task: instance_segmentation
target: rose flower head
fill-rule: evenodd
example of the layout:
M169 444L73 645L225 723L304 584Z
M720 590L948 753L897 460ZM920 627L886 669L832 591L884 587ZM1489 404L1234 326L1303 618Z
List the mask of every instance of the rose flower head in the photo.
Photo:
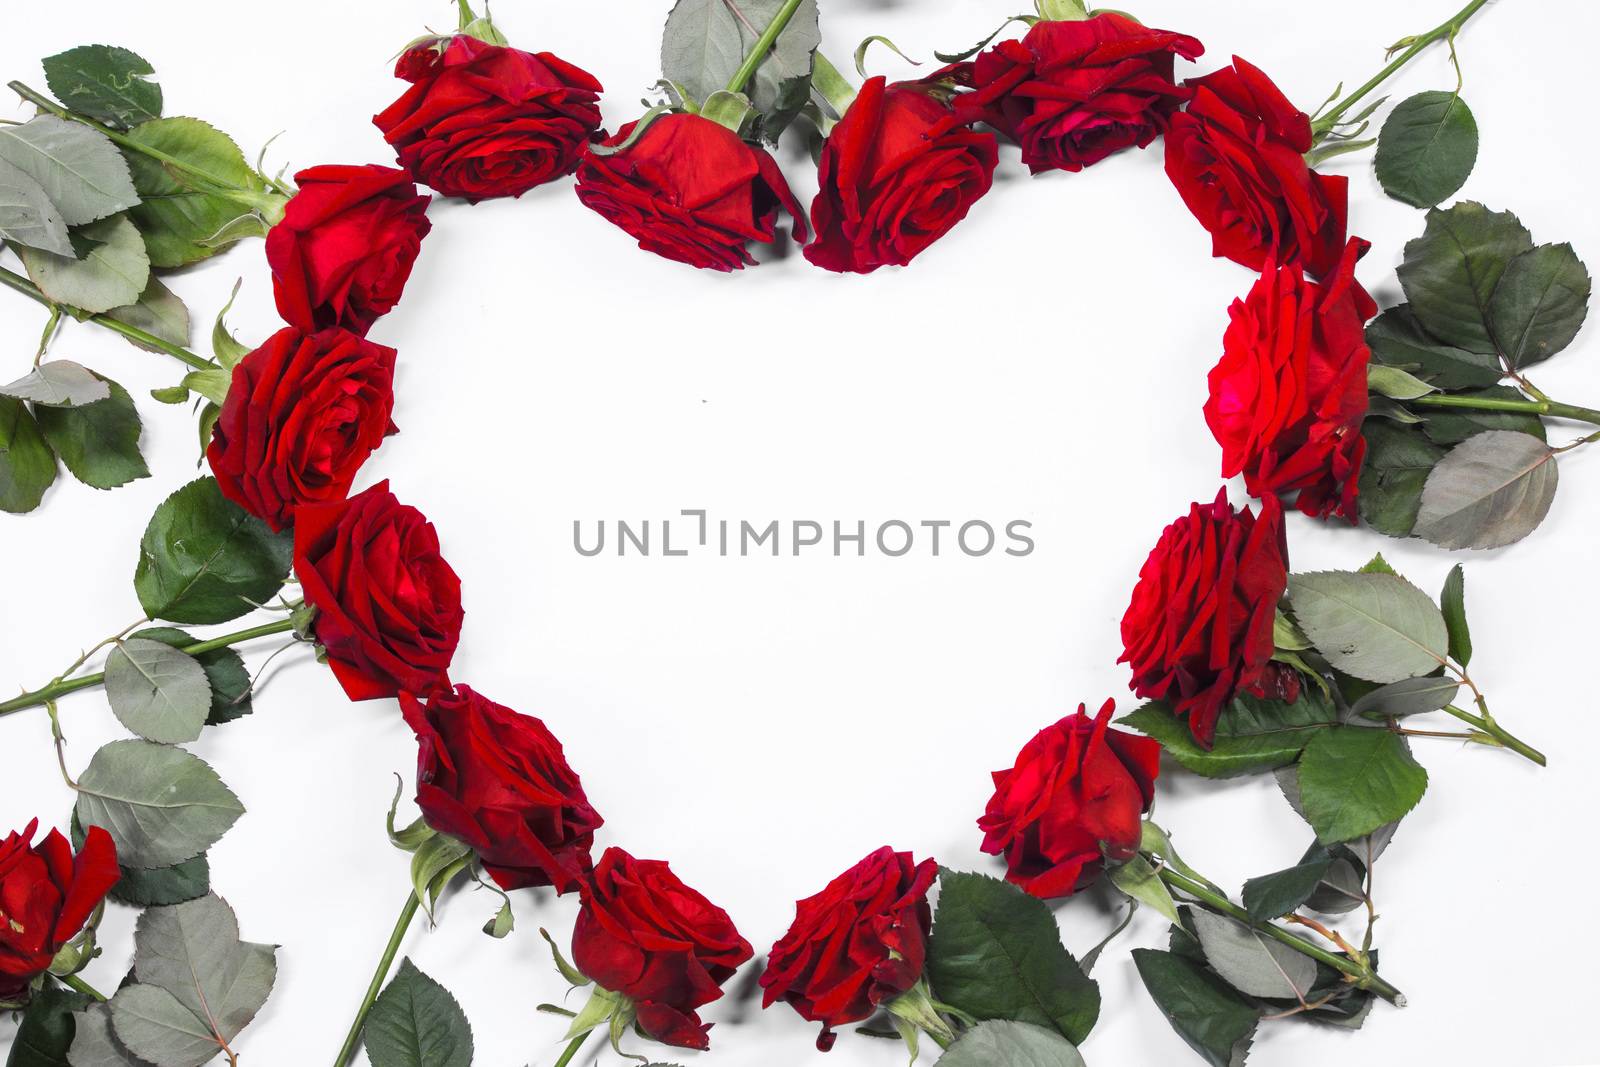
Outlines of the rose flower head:
M82 931L96 909L121 877L112 836L99 826L91 826L77 855L59 831L53 830L37 845L32 843L38 824L34 819L21 834L13 832L0 841L0 1005L19 1006L28 1000L32 981L49 970L58 952Z

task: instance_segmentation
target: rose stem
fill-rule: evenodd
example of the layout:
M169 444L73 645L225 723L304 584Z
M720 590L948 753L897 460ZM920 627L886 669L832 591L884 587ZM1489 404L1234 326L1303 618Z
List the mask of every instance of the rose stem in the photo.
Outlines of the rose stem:
M150 333L103 314L91 314L69 309L74 318L85 319L118 333L137 343L157 349L174 357L193 368L205 370L216 369L216 364ZM0 267L0 283L18 291L54 310L62 307L47 296L28 279L9 270Z
M43 705L64 695L104 683L104 671L72 679L59 679L41 688L0 703L0 716ZM289 632L295 627L293 619L283 619L181 647L181 651L191 655L198 655L256 638Z
M1522 741L1504 729L1487 713L1487 709L1480 707L1485 713L1481 716L1473 714L1451 704L1443 709L1449 714L1475 727L1493 739L1493 743L1519 754L1542 767L1547 766L1547 758L1543 753Z
M556 1063L554 1067L566 1067L573 1059L579 1050L593 1031L585 1031L570 1042Z
M344 1067L355 1053L368 1016L382 988L405 936L419 908L420 900L416 892L409 892L389 940L343 1045L334 1062L334 1067Z
M100 1003L106 1003L109 999L77 974L73 974L60 979L64 985Z
M756 41L740 66L726 86L726 91L733 93L743 92L748 83L767 56L801 4L802 0L787 0L774 16L771 22Z
M1148 856L1167 885L1193 898L1207 907L1244 924L1317 961L1332 967L1353 979L1358 987L1369 990L1398 1006L1405 1006L1405 997L1399 990L1377 975L1370 964L1328 951L1299 938L1273 923L1258 923L1242 908L1209 887L1178 872L1154 856Z
M1430 394L1412 399L1408 403L1416 406L1521 413L1568 419L1600 426L1600 410L1591 409L1547 400L1523 400Z
M1316 135L1323 135L1331 131L1346 112L1433 42L1453 37L1461 28L1489 0L1473 0L1458 13L1434 29L1413 39L1406 49L1369 81L1339 102L1333 109L1316 121L1313 128Z

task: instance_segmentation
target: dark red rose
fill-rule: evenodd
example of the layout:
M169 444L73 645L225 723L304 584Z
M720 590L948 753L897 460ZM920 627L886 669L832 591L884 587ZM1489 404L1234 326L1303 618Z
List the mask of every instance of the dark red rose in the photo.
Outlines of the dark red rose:
M923 81L888 84L882 76L869 78L823 145L819 167L821 188L811 207L811 217L818 239L803 253L812 264L837 272L869 273L885 265L906 265L961 221L975 202L989 191L999 155L994 135L973 130L956 115L937 87Z
M1280 264L1294 264L1319 277L1334 267L1346 243L1347 178L1324 175L1310 169L1303 155L1313 147L1310 117L1294 107L1262 71L1236 56L1233 65L1191 82L1195 94L1187 110L1173 117L1166 139L1166 171L1190 210L1213 236L1213 253L1259 271L1271 256Z
M1368 408L1368 350L1363 327L1377 312L1376 304L1354 277L1354 265L1367 243L1352 238L1335 270L1321 284L1308 281L1298 266L1278 266L1271 260L1245 300L1232 304L1222 359L1209 374L1210 395L1205 408L1206 421L1223 450L1223 477L1244 474L1247 490L1255 497L1295 493L1300 511L1321 518L1335 513L1355 522L1359 476L1366 448L1361 430Z
M523 715L487 699L463 684L452 690L439 690L425 704L409 693L399 695L403 715L419 739L417 801L429 826L470 846L496 882L506 890L553 885L559 894L569 891L592 866L590 854L595 832L604 822L588 802L579 779L567 762L561 745L540 719Z
M597 103L602 87L590 74L548 53L535 54L495 45L465 34L411 48L397 63L396 75L414 85L373 120L412 176L440 193L473 201L516 195L573 171L601 119Z
M957 98L957 110L985 121L1022 146L1022 160L1035 173L1055 169L1077 171L1129 146L1145 147L1166 130L1172 115L1191 97L1190 89L1174 84L1175 55L1192 61L1205 51L1194 37L1146 27L1120 14L1105 12L1083 21L1039 20L1021 40L1007 40L977 56L974 67L974 91Z
M295 512L294 567L306 603L316 609L313 629L334 673L352 701L395 696L403 691L426 696L449 686L448 669L458 643L463 618L459 578L442 557L435 528L416 509L398 502L385 481L347 500L301 505Z
M984 835L982 852L1006 857L1007 879L1042 900L1068 896L1093 883L1103 871L1105 857L1121 862L1133 857L1142 836L1141 817L1152 805L1161 749L1156 741L1109 727L1115 703L1108 699L1093 720L1086 715L1086 707L1038 733L1021 751L1012 769L993 773L995 792L978 824Z
M783 999L806 1020L823 1024L818 1048L826 1052L835 1042L833 1028L868 1019L879 1006L910 990L922 976L932 918L927 895L939 872L936 861L914 862L912 855L883 847L828 884L822 892L798 903L795 920L787 934L773 946L762 981L765 1008Z
M1212 505L1193 504L1189 514L1168 526L1145 563L1120 627L1125 650L1119 662L1130 663L1133 675L1130 686L1140 697L1165 701L1176 715L1187 716L1192 734L1203 747L1211 747L1219 712L1239 693L1283 684L1267 670L1274 648L1273 631L1276 608L1287 587L1288 559L1282 507L1275 495L1262 500L1259 518L1246 509L1235 513L1223 489Z
M610 155L587 152L577 171L577 193L580 201L637 239L641 248L696 267L732 271L755 263L746 246L751 242L772 243L776 237L775 224L780 208L794 218L794 239L803 244L809 237L800 208L775 161L765 149L747 144L728 128L696 115L673 113L655 118L636 142ZM628 123L603 144L609 147L623 145L633 133L637 123Z
M294 177L300 190L289 200L284 218L271 229L265 243L279 312L287 323L307 333L338 325L362 336L398 302L430 223L426 216L427 196L420 194L405 171L377 165L356 166L324 165L302 171Z
M722 985L754 954L727 914L684 883L662 861L638 860L619 848L609 848L581 887L582 904L573 935L573 961L579 971L606 990L629 997L636 1011L638 1024L649 1037L669 1045L703 1050L709 1047L709 1025L701 1022L696 1010L722 997Z
M49 969L57 953L76 936L120 877L114 842L104 828L90 827L76 857L69 842L54 829L37 846L31 844L38 825L34 819L20 835L14 832L0 842L0 1003L17 1004L27 999L30 983Z
M230 386L206 455L223 494L279 531L291 523L295 505L345 498L360 467L394 428L391 419L396 352L337 327L307 335L289 326L279 331L234 367Z

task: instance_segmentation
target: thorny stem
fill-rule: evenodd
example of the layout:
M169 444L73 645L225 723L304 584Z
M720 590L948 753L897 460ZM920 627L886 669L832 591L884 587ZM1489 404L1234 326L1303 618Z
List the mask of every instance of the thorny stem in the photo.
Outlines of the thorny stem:
M405 903L343 1045L334 1062L334 1067L345 1067L356 1051L369 1014L382 988L405 936L413 921L420 905L420 899L415 892L408 892Z
M106 1003L109 999L77 974L73 974L59 979L64 985L100 1003Z
M1544 754L1513 735L1498 724L1489 711L1485 696L1463 667L1447 664L1448 669L1459 677L1462 683L1472 692L1479 713L1475 715L1451 704L1442 710L1482 731L1500 746L1515 752L1542 767L1547 766L1547 760Z
M1557 418L1563 418L1600 426L1600 410L1561 403L1547 399L1521 400L1481 397L1430 394L1407 401L1413 406L1521 413Z
M726 90L731 93L743 92L751 79L764 61L800 6L803 0L785 0L784 4L777 12L770 23L753 45L741 65L727 84Z
M26 295L50 309L55 316L64 310L75 318L91 322L118 333L140 345L161 351L196 369L216 369L216 364L186 349L148 332L104 314L91 314L59 304L52 300L28 279L5 268L0 268L0 283Z

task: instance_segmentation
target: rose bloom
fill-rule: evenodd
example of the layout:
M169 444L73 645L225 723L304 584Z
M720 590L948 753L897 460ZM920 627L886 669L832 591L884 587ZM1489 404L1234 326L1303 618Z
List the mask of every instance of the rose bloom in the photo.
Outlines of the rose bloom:
M655 118L636 142L612 154L587 153L577 171L577 194L581 202L638 240L640 248L697 267L729 272L756 263L747 247L750 242L773 243L776 239L775 223L780 209L794 218L794 240L803 244L809 237L800 208L772 156L762 148L745 143L734 131L697 115L674 113ZM628 142L638 123L629 123L603 144L611 148Z
M982 852L1006 857L1007 879L1038 898L1049 899L1068 896L1093 883L1102 872L1105 857L1124 862L1136 853L1142 832L1141 820L1152 804L1161 748L1159 742L1109 727L1115 703L1108 699L1093 720L1081 704L1078 712L1041 731L1020 751L1013 769L993 773L995 791L978 825L984 834Z
M910 990L922 976L932 919L927 895L940 870L934 860L915 863L911 855L884 846L829 883L822 892L798 903L795 920L787 934L773 946L762 978L765 1008L783 999L806 1020L823 1024L817 1047L826 1052L835 1042L833 1028L868 1019L879 1006Z
M279 331L234 367L230 386L206 454L223 494L279 531L291 523L293 508L302 503L344 499L359 468L394 428L391 419L396 352L337 327L307 335L290 326Z
M414 84L392 105L373 119L397 154L400 163L413 177L444 195L477 200L517 195L574 170L590 137L601 125L597 103L602 87L590 74L548 53L534 54L488 43L464 34L412 48L397 62L396 75Z
M973 72L974 91L957 99L958 111L970 110L1021 146L1022 160L1035 173L1054 169L1077 171L1129 146L1145 147L1166 130L1171 116L1190 98L1190 90L1174 83L1175 55L1192 61L1205 51L1194 37L1146 27L1120 14L1106 12L1082 21L1041 20L1021 40L1006 40L976 57Z
M308 334L335 325L362 335L398 302L430 223L426 216L427 196L420 195L405 171L377 165L356 166L324 165L299 172L294 178L300 190L289 200L284 217L269 231L265 244L278 310L286 322Z
M306 603L316 608L313 631L335 675L352 701L395 696L402 691L426 696L449 685L447 671L458 643L463 618L459 578L442 557L435 528L414 508L399 503L385 481L347 500L303 505L295 510L294 566Z
M1335 266L1346 243L1347 178L1320 174L1309 168L1303 156L1313 147L1310 117L1294 107L1262 71L1235 56L1234 65L1190 82L1195 94L1186 111L1174 116L1164 142L1166 171L1187 206L1213 236L1213 253L1260 271L1270 256L1280 264L1294 264L1319 277Z
M882 76L868 79L823 145L818 169L821 188L812 205L811 216L818 239L803 252L812 264L837 272L869 273L885 265L905 266L965 218L972 205L989 191L999 154L993 134L971 130L942 97L939 88L926 82L887 83Z
M1165 701L1176 715L1186 716L1192 734L1203 747L1211 748L1220 711L1241 691L1286 693L1284 681L1267 669L1274 650L1273 630L1276 608L1287 588L1288 558L1282 506L1274 495L1262 499L1259 518L1247 509L1234 512L1223 489L1212 505L1193 504L1189 514L1168 526L1145 563L1120 627L1125 650L1119 661L1130 664L1133 676L1130 686L1140 697Z
M1352 238L1333 273L1323 283L1309 282L1297 266L1278 266L1271 261L1246 298L1232 304L1222 359L1209 374L1210 395L1205 407L1205 419L1223 450L1223 477L1244 474L1247 489L1254 497L1297 493L1297 507L1310 516L1337 514L1355 522L1359 476L1366 448L1361 429L1369 406L1367 373L1371 354L1364 335L1365 323L1377 313L1376 304L1354 277L1354 265L1367 243Z
M561 894L575 888L578 878L592 868L590 853L595 831L604 823L586 799L579 777L567 763L561 744L539 719L518 713L483 697L465 685L435 693L425 704L407 692L399 695L403 716L419 738L417 801L429 826L472 847L493 879L506 890L551 885Z
M609 848L580 888L582 904L573 935L573 961L579 971L604 989L630 997L637 1011L637 1023L649 1037L669 1045L702 1050L709 1048L709 1025L701 1023L697 1009L722 997L722 985L753 955L751 946L740 935L728 915L675 876L664 861L637 860L621 849Z
M78 935L109 891L121 879L114 842L105 830L94 825L88 829L82 847L75 857L70 843L54 829L37 846L32 843L38 824L36 819L20 834L13 832L0 842L0 1003L16 1005L27 1000L31 982L49 969L57 953Z

